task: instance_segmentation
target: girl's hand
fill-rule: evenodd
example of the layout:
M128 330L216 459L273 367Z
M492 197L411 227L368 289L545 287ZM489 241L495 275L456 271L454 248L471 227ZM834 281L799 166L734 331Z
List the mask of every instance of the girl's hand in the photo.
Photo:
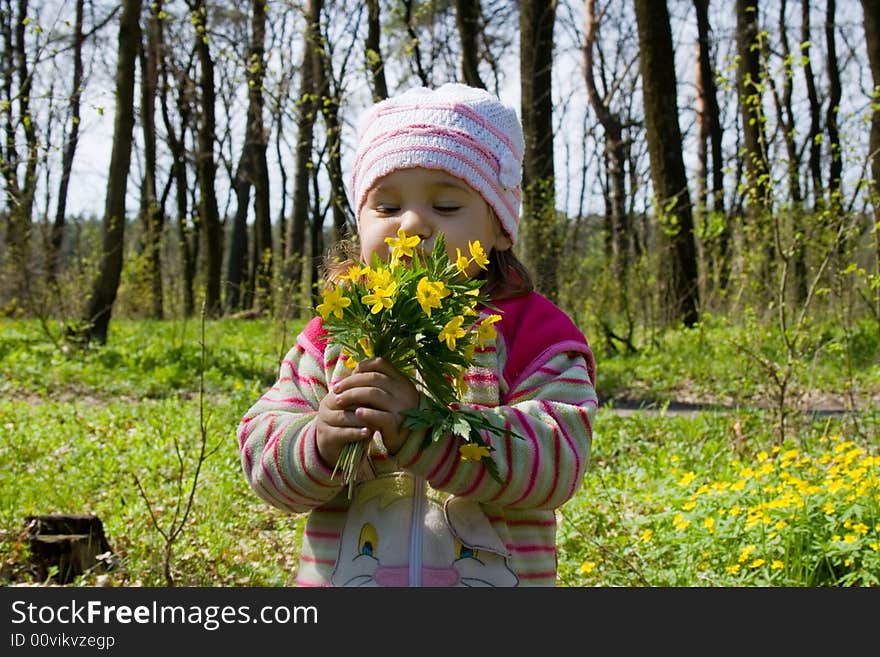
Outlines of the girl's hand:
M321 455L329 465L335 464L343 444L369 438L376 431L380 432L386 449L392 454L397 453L410 432L402 426L405 411L417 408L420 395L409 379L387 361L381 358L372 358L359 363L352 374L335 385L321 402L318 415L318 448Z

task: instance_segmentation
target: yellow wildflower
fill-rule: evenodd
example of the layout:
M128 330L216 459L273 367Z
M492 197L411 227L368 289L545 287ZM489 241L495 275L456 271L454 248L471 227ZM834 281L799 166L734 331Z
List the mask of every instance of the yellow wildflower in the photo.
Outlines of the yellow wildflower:
M358 340L358 343L362 349L364 353L368 358L371 358L375 355L367 337L363 337Z
M478 326L477 331L477 341L481 349L484 348L484 344L486 340L491 340L497 338L497 331L493 325L497 322L501 320L501 316L497 314L492 314L483 319Z
M460 315L451 319L444 327L439 334L438 338L441 342L445 342L449 350L454 351L457 340L465 336L466 332L462 327L464 317Z
M367 267L364 267L358 264L352 264L349 268L346 274L340 275L340 278L354 282L356 282L360 277L369 273L371 268Z
M592 561L584 561L580 567L579 572L581 574L588 574L594 570L596 563Z
M433 308L440 308L442 304L442 299L450 294L450 292L442 281L433 282L427 277L423 277L418 281L416 293L417 300L425 314L430 317Z
M487 269L486 265L490 262L478 239L473 242L468 242L469 250L473 260L479 267L485 270Z
M643 531L641 536L641 540L642 542L646 542L650 541L653 536L653 530L649 528Z
M343 295L343 290L339 287L332 287L323 291L323 302L317 306L317 310L325 321L332 313L338 319L342 319L343 314L342 310L351 304L351 300Z
M771 569L774 570L778 570L783 568L784 567L784 563L780 560L776 559L771 564Z
M463 444L459 447L460 457L463 461L468 460L479 461L484 457L489 456L490 452L488 447L468 442Z
M415 247L417 247L421 240L418 236L407 236L403 229L398 229L397 234L397 238L392 237L388 237L383 241L391 247L391 263L397 262L404 257L412 257Z
M375 287L372 293L363 296L361 300L366 305L371 306L371 313L376 314L385 309L390 309L393 305L393 297L397 284L392 281L385 287Z
M471 261L465 256L461 252L459 248L456 248L456 256L455 265L460 273L464 273L467 269Z
M757 547L754 545L748 545L743 547L739 556L737 560L741 563L747 561L750 556L754 551Z
M751 562L750 567L750 568L755 569L760 567L765 564L765 560L761 558L758 558Z

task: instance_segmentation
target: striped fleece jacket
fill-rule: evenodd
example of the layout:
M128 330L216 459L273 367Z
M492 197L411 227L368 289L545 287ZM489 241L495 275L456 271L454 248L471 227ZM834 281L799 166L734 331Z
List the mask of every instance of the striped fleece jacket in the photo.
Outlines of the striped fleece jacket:
M309 513L303 536L296 585L300 586L554 586L557 572L555 510L574 495L584 477L590 454L593 420L597 407L594 358L585 337L562 311L539 293L495 302L503 317L496 325L498 336L475 353L475 363L466 374L467 391L461 406L482 411L495 425L511 427L517 435L486 435L503 484L492 478L480 462L459 458L460 437L430 435L414 430L397 453L390 455L378 440L373 442L351 499L338 474L332 478L332 464L324 463L317 450L315 420L320 402L330 385L349 374L339 347L329 342L319 317L311 320L281 363L278 381L245 413L237 432L244 475L257 494L272 505L294 513Z

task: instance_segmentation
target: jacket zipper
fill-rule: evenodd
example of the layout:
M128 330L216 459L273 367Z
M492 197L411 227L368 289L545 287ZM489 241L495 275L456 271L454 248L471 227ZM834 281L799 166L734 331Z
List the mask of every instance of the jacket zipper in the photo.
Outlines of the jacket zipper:
M412 514L409 545L409 574L408 579L409 587L422 587L422 573L424 526L425 480L421 477L414 477Z

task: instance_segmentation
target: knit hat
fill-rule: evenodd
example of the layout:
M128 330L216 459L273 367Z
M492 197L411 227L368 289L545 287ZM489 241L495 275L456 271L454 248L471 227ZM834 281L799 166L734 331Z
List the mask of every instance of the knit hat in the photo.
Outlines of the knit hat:
M395 97L381 101L366 110L360 120L357 133L357 146L351 181L355 212L358 216L368 194L380 178L397 170L418 167L442 170L465 181L480 194L493 209L511 241L516 241L521 201L522 162L524 143L521 125L515 111L486 90L455 83L447 83L434 90L423 87L413 88Z

